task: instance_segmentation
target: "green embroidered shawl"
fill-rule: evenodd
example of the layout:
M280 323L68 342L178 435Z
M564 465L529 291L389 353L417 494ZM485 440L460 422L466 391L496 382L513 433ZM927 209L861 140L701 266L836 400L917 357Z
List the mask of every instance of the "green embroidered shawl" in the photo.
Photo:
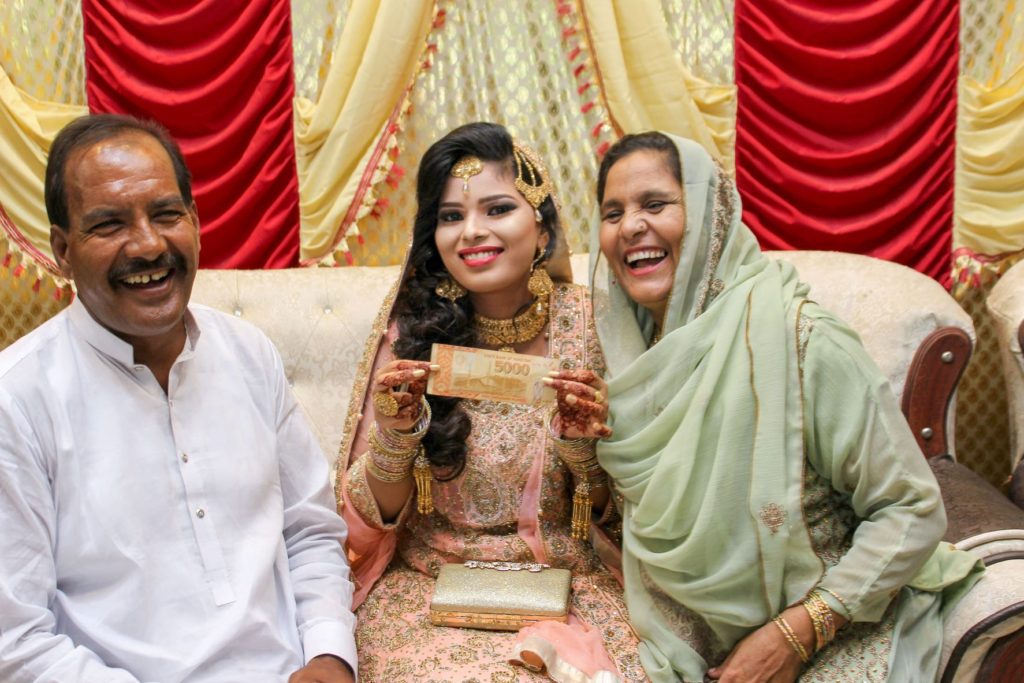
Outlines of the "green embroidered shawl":
M659 344L647 349L654 325L649 312L633 303L613 278L593 233L591 278L598 331L608 365L610 420L615 435L599 443L598 456L624 500L623 568L631 620L644 640L640 656L652 680L700 680L709 664L689 643L703 638L727 649L820 583L826 568L814 550L803 515L801 494L804 477L804 415L797 355L799 311L808 291L789 264L768 260L741 219L735 185L696 142L673 137L682 157L686 226L680 258ZM934 480L923 459L898 472L926 491L927 549L912 549L910 558L893 560L904 584L924 564L945 526ZM854 619L875 621L893 597L865 592L846 596ZM921 588L938 590L967 573L975 560L955 557L956 570L936 566L921 573ZM897 445L910 458L921 456L892 400ZM871 365L854 334L822 311L854 358ZM852 412L865 403L864 396L850 395ZM945 558L954 553L944 544Z

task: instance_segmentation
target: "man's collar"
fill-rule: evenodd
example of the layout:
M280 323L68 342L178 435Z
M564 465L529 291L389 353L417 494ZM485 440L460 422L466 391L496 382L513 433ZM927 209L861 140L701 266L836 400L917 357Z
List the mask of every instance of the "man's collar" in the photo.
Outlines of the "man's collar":
M79 297L75 297L68 309L68 313L75 330L95 349L126 367L132 368L135 364L133 347L104 327L91 315ZM192 356L200 334L198 323L190 309L186 309L184 316L186 332L186 343L178 359L183 360Z

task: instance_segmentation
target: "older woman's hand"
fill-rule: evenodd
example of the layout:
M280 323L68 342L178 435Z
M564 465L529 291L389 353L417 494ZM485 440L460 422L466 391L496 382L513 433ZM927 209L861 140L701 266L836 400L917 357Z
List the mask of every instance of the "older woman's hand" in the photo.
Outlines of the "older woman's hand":
M543 381L557 391L557 415L554 426L564 438L603 438L611 435L613 430L604 423L608 415L607 396L607 385L597 374L589 370L563 370L554 372Z
M425 392L429 373L436 368L426 361L394 360L383 366L376 375L372 389L372 401L374 408L374 417L380 428L408 431L413 428L421 413L421 400Z
M791 683L797 679L801 666L801 659L775 623L770 621L740 641L722 664L709 670L707 678L725 683ZM808 653L814 652L814 630L808 613L802 606L796 605L785 610L781 615L789 625Z

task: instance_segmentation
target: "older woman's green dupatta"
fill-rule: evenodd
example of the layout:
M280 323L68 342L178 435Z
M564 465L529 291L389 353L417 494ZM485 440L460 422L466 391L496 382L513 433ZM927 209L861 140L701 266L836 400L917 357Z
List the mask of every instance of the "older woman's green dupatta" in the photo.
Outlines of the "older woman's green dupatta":
M631 620L644 640L642 662L654 681L700 680L708 667L719 663L739 640L818 586L832 590L826 596L835 608L860 621L878 621L897 592L873 580L875 574L898 582L936 592L970 573L976 560L944 545L923 568L946 523L935 482L897 407L893 395L852 331L810 303L819 328L828 330L824 352L836 354L837 368L851 368L866 379L849 385L850 396L834 398L849 411L836 420L856 428L831 442L827 454L805 454L805 415L800 354L808 330L800 330L807 290L789 264L768 260L742 221L734 183L695 142L674 138L682 160L687 226L659 343L648 349L654 326L650 313L629 299L600 254L596 228L591 241L594 312L609 371L609 400L614 436L599 443L598 456L623 499L623 568ZM863 548L829 569L816 552L804 516L802 495L808 461L846 495L861 521L853 543L892 539L894 550ZM900 509L901 517L889 524L884 500ZM909 524L922 541L904 538Z

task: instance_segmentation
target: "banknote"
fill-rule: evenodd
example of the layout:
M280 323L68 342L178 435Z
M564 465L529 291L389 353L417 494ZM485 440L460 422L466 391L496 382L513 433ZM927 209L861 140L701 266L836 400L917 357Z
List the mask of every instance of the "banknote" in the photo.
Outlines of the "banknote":
M541 381L550 371L558 369L558 359L441 344L433 344L430 363L440 365L440 370L431 372L428 381L427 392L435 395L535 405L555 399L555 392Z

